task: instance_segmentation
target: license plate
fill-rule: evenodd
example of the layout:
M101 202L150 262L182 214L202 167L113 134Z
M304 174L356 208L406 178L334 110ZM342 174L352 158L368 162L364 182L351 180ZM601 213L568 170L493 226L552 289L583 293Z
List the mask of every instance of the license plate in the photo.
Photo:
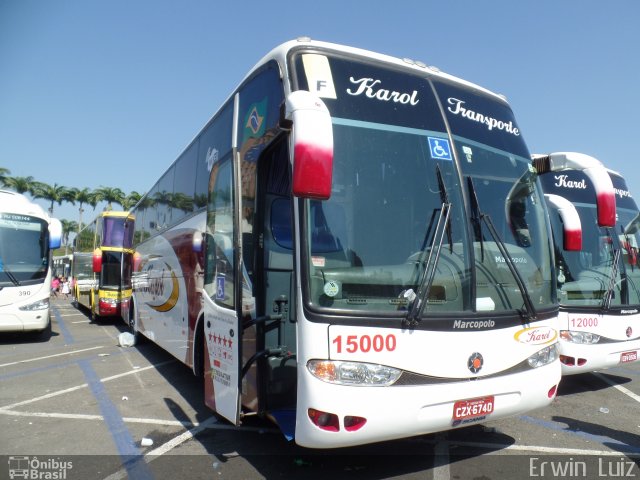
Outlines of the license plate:
M622 353L620 359L620 363L625 363L632 362L638 360L638 352L636 351L629 351L631 352L626 352Z
M489 396L480 398L458 401L453 405L453 420L462 420L485 416L493 412L494 408L494 396Z

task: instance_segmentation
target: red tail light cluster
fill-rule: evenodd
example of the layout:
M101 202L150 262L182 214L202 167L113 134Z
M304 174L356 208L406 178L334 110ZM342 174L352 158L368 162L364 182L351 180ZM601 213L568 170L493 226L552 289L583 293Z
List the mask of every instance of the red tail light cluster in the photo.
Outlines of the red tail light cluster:
M313 424L323 430L335 432L340 431L340 420L337 414L317 410L311 408L307 410L309 418ZM343 420L343 426L346 431L358 431L367 421L365 418L357 416L345 416Z
M574 365L582 366L587 363L587 359L581 358L576 359L576 358L570 356L560 355L560 359L561 363L567 366L576 366Z

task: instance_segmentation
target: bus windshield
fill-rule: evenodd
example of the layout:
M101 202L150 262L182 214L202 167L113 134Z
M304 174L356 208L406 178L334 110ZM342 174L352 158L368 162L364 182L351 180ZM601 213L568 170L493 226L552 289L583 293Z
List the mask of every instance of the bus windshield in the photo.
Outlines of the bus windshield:
M109 247L132 248L132 243L134 230L132 227L131 221L125 217L116 217L104 216L104 225L103 236L101 244L103 246Z
M0 213L0 287L25 285L29 285L40 282L46 277L49 263L48 252L49 235L47 223L41 219L27 215L22 215L7 213Z
M305 241L308 302L311 308L353 315L406 316L419 289L426 287L424 317L480 311L508 312L521 311L526 297L533 300L531 310L554 307L555 287L551 281L551 247L540 186L529 170L530 160L508 105L490 96L443 83L435 84L423 77L407 75L363 64L361 72L350 62L348 73L341 76L342 60L330 59L333 91L329 98L323 98L332 115L334 139L333 187L329 201L305 200L303 237ZM468 115L458 118L463 105L484 111L485 121ZM311 66L319 62L308 60L301 65L308 80ZM438 222L445 222L438 232Z
M564 197L573 203L579 213L583 232L583 249L578 252L570 252L562 249L562 237L554 234L554 239L558 269L558 282L561 304L567 306L617 307L640 304L640 270L637 263L640 229L638 208L630 194L623 178L610 174L616 193L616 226L612 228L605 228L597 226L597 210L594 202L591 184L586 176L580 172L570 171L544 179L544 190ZM560 221L555 215L551 215L551 221L554 232L561 231Z
M121 252L104 251L102 259L102 269L100 275L100 285L103 287L111 287L118 288L121 286L122 278L122 263L123 253Z

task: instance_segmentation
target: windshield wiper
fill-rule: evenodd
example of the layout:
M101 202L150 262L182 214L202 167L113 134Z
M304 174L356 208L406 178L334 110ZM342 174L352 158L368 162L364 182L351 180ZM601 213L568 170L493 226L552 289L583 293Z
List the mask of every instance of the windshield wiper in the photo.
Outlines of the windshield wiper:
M536 319L537 313L534 306L525 283L515 265L504 243L500 237L488 213L483 213L480 209L478 200L473 181L471 177L467 177L472 199L473 199L476 207L472 210L477 217L476 220L478 224L482 256L482 262L484 258L481 225L483 221L486 225L488 230L504 259L514 279L523 299L523 304L525 312L520 311L521 315L530 320Z
M605 310L609 310L617 278L621 249L614 249L614 252L612 266L610 277L609 285L603 297L601 307Z
M439 190L442 204L445 204L451 206L446 188L439 165L436 165L436 172L438 183ZM446 231L449 243L450 252L453 252L453 246L451 228L451 224L447 221L446 227Z
M423 247L423 253L420 257L417 268L424 263L423 273L416 293L409 298L410 306L405 321L411 328L418 324L428 300L428 294L431 288L436 271L436 269L449 220L451 205L450 203L442 203L432 241L428 251L428 256L425 263L424 258L425 249ZM425 239L425 244L428 237L428 233ZM411 290L406 293L410 294Z
M15 276L12 272L5 267L4 269L3 267L2 273L3 271L15 286L20 286L21 284L20 282Z

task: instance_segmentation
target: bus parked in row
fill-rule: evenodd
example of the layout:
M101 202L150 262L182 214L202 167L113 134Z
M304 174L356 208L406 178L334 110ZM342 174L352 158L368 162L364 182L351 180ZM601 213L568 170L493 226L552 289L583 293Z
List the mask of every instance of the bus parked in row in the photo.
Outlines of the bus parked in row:
M563 226L556 213L558 209L556 202L549 202L550 215L553 232L560 307L560 337L559 348L563 374L568 375L594 371L638 361L640 349L640 266L638 262L640 234L640 212L622 176L618 172L608 171L616 194L616 225L604 228L597 225L597 208L594 198L594 186L592 180L579 171L565 171L542 177L542 184L546 198L560 197L572 203L578 211L583 234L583 243L581 251L566 251L563 247L561 230Z
M537 175L567 168L594 167L548 158L533 163L509 105L501 96L423 64L344 46L301 39L276 47L257 64L131 212L136 218L133 294L127 318L132 332L148 337L205 378L205 403L236 426L247 413L271 418L290 439L305 447L324 448L348 446L425 434L518 414L549 405L559 382L556 281L548 216ZM598 191L603 211L615 204L612 189Z
M61 277L70 278L72 274L71 268L73 256L72 254L53 256L52 269L52 273L54 277Z
M32 202L22 194L10 191L0 190L0 331L40 331L50 328L50 317L49 313L52 275L51 271L52 251L61 246L62 227L59 220L51 217L38 205Z
M90 310L92 319L96 320L100 317L117 317L121 315L121 305L129 301L131 294L131 279L133 260L133 249L134 217L127 212L117 211L104 211L82 229L75 239L72 265L73 287L73 297L76 305L81 305Z

